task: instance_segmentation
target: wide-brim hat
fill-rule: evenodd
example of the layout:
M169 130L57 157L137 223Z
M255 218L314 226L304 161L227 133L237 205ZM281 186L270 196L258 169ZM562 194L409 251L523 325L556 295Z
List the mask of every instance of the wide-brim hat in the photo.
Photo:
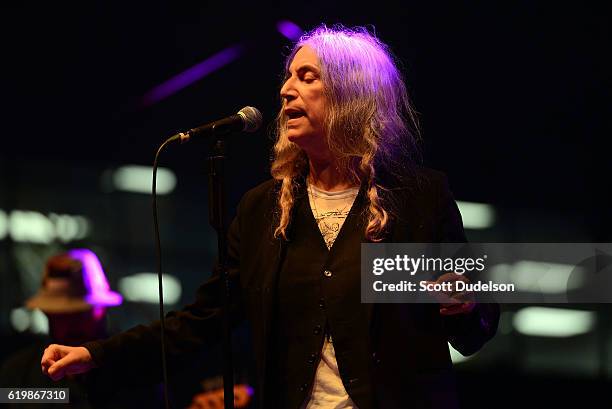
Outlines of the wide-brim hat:
M28 308L36 308L48 313L59 313L82 312L98 306L108 307L122 304L122 298L120 294L111 290L99 260L91 250L85 249L77 249L52 257L47 261L43 275L41 290L25 303Z

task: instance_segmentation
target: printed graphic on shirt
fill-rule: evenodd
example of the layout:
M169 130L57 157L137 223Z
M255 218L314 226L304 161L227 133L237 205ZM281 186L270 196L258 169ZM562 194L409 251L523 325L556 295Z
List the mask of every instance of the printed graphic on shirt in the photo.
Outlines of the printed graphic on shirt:
M343 224L349 213L359 189L357 188L352 188L337 192L329 192L321 190L309 184L309 195L311 208L324 240L329 250L331 248Z
M315 216L318 225L328 248L331 248L336 238L341 227L349 212L348 210L340 209L329 211Z

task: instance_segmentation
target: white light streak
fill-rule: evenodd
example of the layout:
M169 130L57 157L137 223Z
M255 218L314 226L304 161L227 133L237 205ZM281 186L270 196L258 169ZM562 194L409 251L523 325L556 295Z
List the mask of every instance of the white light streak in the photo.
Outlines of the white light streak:
M24 242L42 244L48 244L56 240L66 243L76 240L82 239L88 236L91 230L91 223L86 217L79 215L74 215L50 213L47 215L37 211L17 209L11 211L7 214L4 210L0 209L0 240L9 237L16 242Z
M112 174L112 182L115 189L123 191L138 193L150 194L152 190L152 167L137 165L126 165L115 170ZM166 168L158 167L157 172L157 194L162 195L171 193L175 189L177 181L174 172Z
M464 226L467 229L484 229L492 227L495 223L495 210L490 204L461 201L456 201L461 214Z
M153 273L144 272L121 278L118 283L119 290L127 301L152 303L157 304L159 301L158 278L157 274ZM164 304L175 304L180 298L182 290L180 282L175 276L163 274L163 286Z
M513 325L519 333L530 336L545 337L570 337L587 333L594 329L596 321L595 313L591 311L576 310L545 307L527 307L518 311L513 318Z
M546 262L527 260L520 260L512 264L499 264L494 266L489 270L489 274L492 280L498 282L513 282L518 290L528 292L535 292L547 294L560 294L581 287L584 281L584 268L569 264ZM573 279L569 282L570 275Z

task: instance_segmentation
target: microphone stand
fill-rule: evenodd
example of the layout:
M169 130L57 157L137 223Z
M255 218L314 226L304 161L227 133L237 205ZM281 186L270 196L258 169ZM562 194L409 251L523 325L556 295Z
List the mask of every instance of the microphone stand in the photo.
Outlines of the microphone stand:
M219 138L214 138L211 148L211 155L208 159L209 165L209 222L217 232L218 252L218 270L223 288L223 298L224 302L222 310L223 330L223 345L224 367L223 381L224 387L224 408L229 409L234 409L234 384L232 344L231 333L231 289L229 273L227 269L227 226L225 222L226 218L224 164L225 160L224 141Z

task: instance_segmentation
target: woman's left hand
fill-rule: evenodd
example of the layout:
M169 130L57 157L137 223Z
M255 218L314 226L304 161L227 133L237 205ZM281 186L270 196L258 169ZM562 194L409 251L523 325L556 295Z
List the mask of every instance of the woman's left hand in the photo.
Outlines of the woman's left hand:
M447 291L443 291L433 294L440 303L440 315L447 315L466 314L471 312L476 305L474 295L471 291L463 291L457 292L455 289L455 282L462 281L466 283L470 282L468 278L463 275L456 274L451 272L443 274L435 281L430 283L442 284L443 283L451 283L444 287L450 287L451 289Z

